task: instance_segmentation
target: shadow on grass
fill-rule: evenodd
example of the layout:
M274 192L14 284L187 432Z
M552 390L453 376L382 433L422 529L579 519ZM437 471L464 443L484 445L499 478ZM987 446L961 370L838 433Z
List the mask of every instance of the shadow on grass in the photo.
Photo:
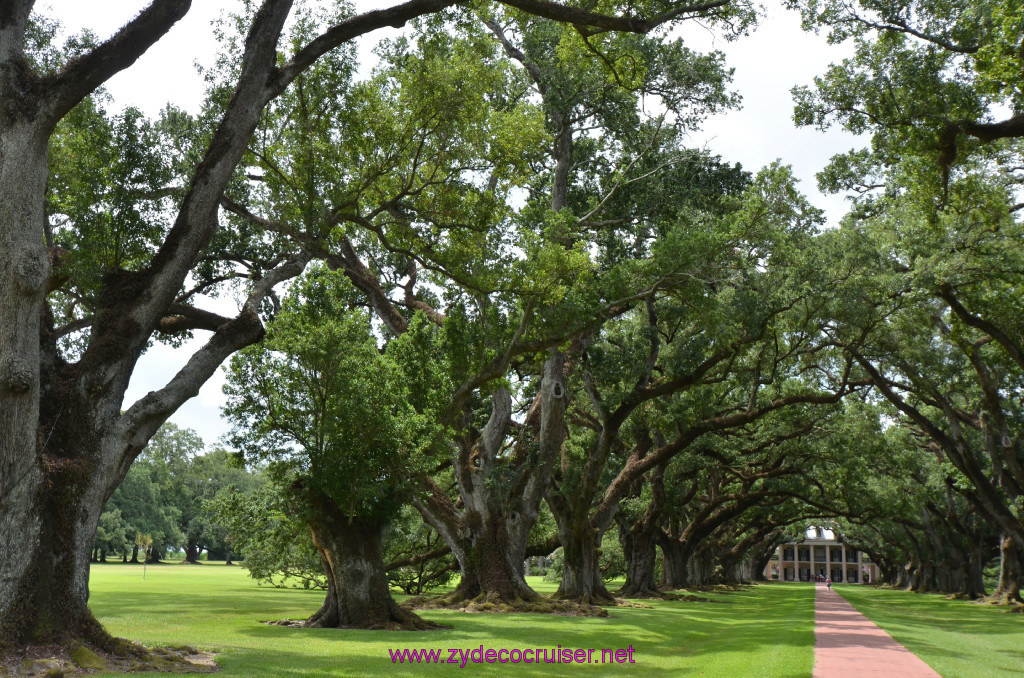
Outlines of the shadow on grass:
M465 666L472 674L545 676L583 673L587 675L700 676L707 678L742 676L809 678L813 659L813 587L805 585L758 586L741 591L699 593L713 602L651 600L648 608L609 608L610 618L585 618L532 614L471 614L442 610L422 610L422 617L454 626L451 630L423 632L298 629L260 624L259 620L307 617L321 606L323 591L257 587L242 574L219 575L221 568L180 568L180 577L170 568L160 570L169 574L142 582L133 568L125 576L112 567L90 602L96 615L115 632L149 644L191 644L216 651L225 676L353 676L410 673L410 669L392 663L388 649L444 649L442 660L449 659L448 649L555 648L634 649L635 664L602 664L580 665L470 663ZM439 673L461 668L457 664L416 664L415 672Z
M447 656L447 648L472 649L528 648L539 649L571 648L618 649L633 646L637 665L587 665L585 670L620 675L634 668L646 675L710 675L707 668L725 653L749 656L741 665L755 665L766 650L777 653L805 651L806 661L775 667L762 675L793 677L810 675L813 641L811 590L757 592L738 598L730 608L706 603L654 601L652 609L611 608L609 618L574 618L549 615L508 614L471 614L448 611L425 611L424 617L452 625L454 629L427 633L383 632L319 629L287 629L247 626L238 631L265 640L275 638L297 643L310 634L334 644L346 644L345 657L367 662L378 670L393 665L385 648L442 648ZM519 664L514 665L517 675L550 675L554 667L549 664ZM498 665L471 664L473 671L509 668ZM382 645L386 647L365 653L357 647L366 643ZM766 627L774 629L771 634L765 633Z
M873 587L841 587L839 593L857 609L943 675L950 676L1018 676L1024 673L1024 619L1019 615L1005 613L1004 609L982 606L967 601L946 599L943 595L913 593Z

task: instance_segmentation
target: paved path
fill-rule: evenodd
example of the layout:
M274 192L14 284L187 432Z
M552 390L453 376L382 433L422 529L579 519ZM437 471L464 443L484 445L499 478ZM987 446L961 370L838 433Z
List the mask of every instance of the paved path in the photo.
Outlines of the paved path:
M855 678L861 676L897 676L901 678L940 678L935 671L854 608L834 591L829 592L824 584L817 584L815 606L815 655L814 678Z

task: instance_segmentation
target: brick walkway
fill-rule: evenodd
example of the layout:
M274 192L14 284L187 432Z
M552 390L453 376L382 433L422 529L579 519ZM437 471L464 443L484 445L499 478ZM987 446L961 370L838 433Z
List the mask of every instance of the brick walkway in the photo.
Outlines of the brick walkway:
M815 606L815 655L814 678L850 678L856 676L897 676L901 678L940 678L935 671L854 608L834 591L829 592L824 584L817 584Z

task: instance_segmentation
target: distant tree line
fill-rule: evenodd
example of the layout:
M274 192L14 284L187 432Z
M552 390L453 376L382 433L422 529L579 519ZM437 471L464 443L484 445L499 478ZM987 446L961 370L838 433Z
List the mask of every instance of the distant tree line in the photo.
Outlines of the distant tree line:
M175 553L182 552L184 562L196 563L204 552L213 560L231 561L236 552L225 526L219 522L212 508L226 495L253 493L263 482L259 473L251 473L230 453L222 449L206 450L203 441L194 431L167 423L157 432L107 504L100 518L93 553L93 561L104 562L114 556L125 562L139 562L139 548L135 540L137 534L150 535L153 540L149 556L150 562L158 562Z

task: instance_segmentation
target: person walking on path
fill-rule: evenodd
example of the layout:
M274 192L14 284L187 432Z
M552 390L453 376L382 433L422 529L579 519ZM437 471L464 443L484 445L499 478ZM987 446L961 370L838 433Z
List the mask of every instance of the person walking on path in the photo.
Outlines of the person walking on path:
M826 586L828 591L831 591L831 587L832 581L830 577L829 576L826 580Z

